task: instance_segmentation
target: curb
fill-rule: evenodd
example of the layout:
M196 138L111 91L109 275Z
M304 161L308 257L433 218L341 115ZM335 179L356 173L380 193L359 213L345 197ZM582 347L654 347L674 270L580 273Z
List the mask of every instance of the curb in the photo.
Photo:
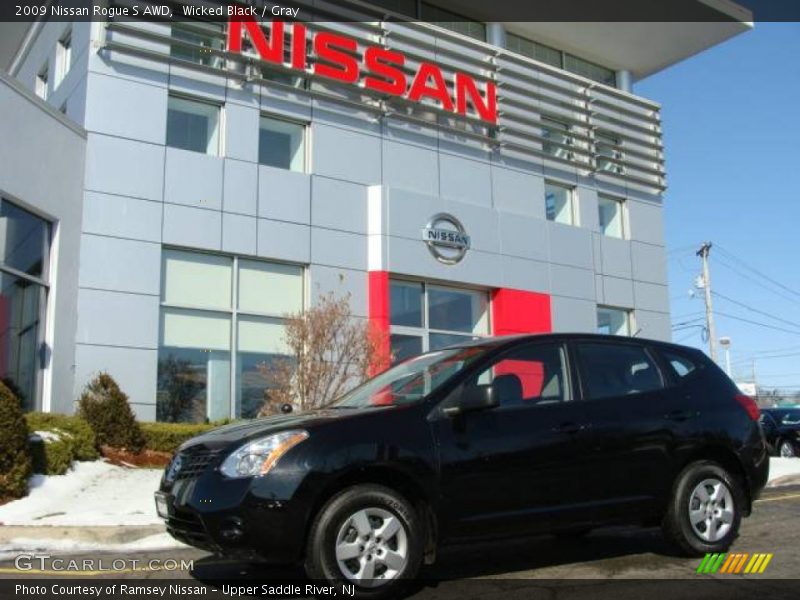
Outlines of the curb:
M8 544L12 539L21 538L28 540L69 540L75 542L81 542L114 545L135 542L141 539L167 532L163 524L156 525L128 526L86 526L82 527L74 526L28 526L6 525L0 526L0 546Z
M767 484L767 488L772 488L781 486L796 485L800 485L800 475L796 474L791 474L789 475L782 476L769 481Z

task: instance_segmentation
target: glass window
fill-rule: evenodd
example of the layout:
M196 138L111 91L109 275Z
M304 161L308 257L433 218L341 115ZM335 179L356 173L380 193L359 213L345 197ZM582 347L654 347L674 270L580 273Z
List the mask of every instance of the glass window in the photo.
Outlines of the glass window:
M275 360L288 360L284 337L284 321L282 315L301 312L303 307L303 268L295 266L178 250L165 250L163 254L162 282L161 341L159 350L157 416L162 421L212 421L233 416L254 417L262 407L269 384L264 374L264 366Z
M422 399L481 356L485 352L494 348L494 343L481 346L450 349L427 353L413 358L391 368L348 393L334 404L333 408L347 407L358 408L380 405L401 405L414 403Z
M583 381L585 391L591 399L597 399L638 394L663 388L662 379L654 363L642 346L601 343L579 343L577 346Z
M175 58L198 64L218 68L223 64L220 55L215 54L210 50L223 50L223 45L222 29L220 24L195 22L197 23L176 23L172 25L171 35L173 40L170 49L170 55Z
M40 368L40 352L44 330L43 320L46 303L50 236L50 223L4 199L0 199L0 377L19 397L24 410L35 410L38 406L38 381Z
M57 45L57 60L58 58L56 81L56 86L60 84L70 69L72 64L72 40L71 29L68 29Z
M220 107L213 104L174 96L170 96L168 102L167 133L167 146L214 155L219 153L219 133Z
M48 97L49 90L48 83L48 73L49 67L46 63L37 74L35 84L35 92L37 96L46 101Z
M475 334L487 331L487 308L488 300L485 292L435 286L428 286L428 304L429 318L428 327L432 329Z
M630 311L627 310L600 306L597 311L598 327L598 333L603 334L610 335L629 336L631 331L630 322Z
M394 362L401 362L419 354L423 353L423 339L421 335L414 335L396 334L392 333L390 337L390 346L392 350L392 354Z
M605 235L621 239L625 237L624 218L624 200L607 196L600 195L598 198L599 224L601 232Z
M567 399L567 384L564 352L562 346L555 344L534 344L518 349L506 354L495 363L477 376L469 385L492 385L501 407L526 406L557 403Z
M418 12L417 7L417 0L369 0L369 3L392 12L412 17L416 17Z
M259 163L265 165L300 172L305 172L305 147L304 138L306 129L304 125L283 120L266 117L262 117L260 122L259 137Z
M391 346L394 362L400 361L424 351L436 350L489 334L488 299L487 292L396 280L390 281L390 302Z
M172 305L216 309L230 309L232 294L231 288L233 260L229 257L174 250L164 250L164 260L162 294L162 301Z
M684 378L696 370L697 366L693 361L686 357L673 352L661 350L662 355L670 365L678 378Z
M421 20L455 32L481 41L486 41L486 25L483 23L467 19L461 15L432 5L426 2L421 2Z
M564 54L564 69L573 73L612 87L616 87L616 75L615 71L569 54Z
M259 261L239 260L239 289L238 298L239 310L250 312L282 316L302 311L303 286L303 270L299 266L268 263Z
M576 225L573 195L573 189L570 187L552 183L546 183L545 188L545 198L546 218L551 221L569 225Z
M513 52L558 68L562 68L562 52L553 48L511 33L507 33L506 48Z
M617 173L623 173L623 166L617 161L623 160L623 155L621 151L621 139L611 133L603 132L596 132L595 137L595 146L597 166L598 170Z
M41 218L3 199L0 203L0 261L3 265L37 278L42 278L45 272L48 255L50 228L49 223Z
M570 159L572 155L570 149L563 147L571 145L572 139L569 135L570 125L566 122L551 117L541 116L542 130L542 137L546 140L542 145L542 149L547 154L559 158L566 159Z
M423 327L423 287L422 283L399 281L394 280L390 284L390 321L391 325L407 326L412 327Z

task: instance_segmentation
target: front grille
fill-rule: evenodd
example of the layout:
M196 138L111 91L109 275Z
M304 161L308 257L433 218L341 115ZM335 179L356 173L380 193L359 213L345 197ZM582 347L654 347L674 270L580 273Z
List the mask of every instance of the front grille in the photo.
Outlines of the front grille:
M199 450L190 450L179 454L182 460L180 468L176 474L175 481L198 477L210 466L215 464L220 455L220 450L213 450L201 449Z
M177 540L192 546L212 551L216 551L216 546L206 530L200 518L195 514L191 512L183 510L175 509L167 521L167 531Z

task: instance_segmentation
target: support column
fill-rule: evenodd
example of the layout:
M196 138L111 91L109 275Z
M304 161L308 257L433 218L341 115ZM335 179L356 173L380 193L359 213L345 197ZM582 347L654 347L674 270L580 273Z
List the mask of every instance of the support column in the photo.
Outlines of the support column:
M628 70L621 70L616 72L617 88L621 90L629 93L633 93L633 77L632 73Z
M506 31L503 23L497 22L489 22L487 25L487 41L488 43L501 48L506 48L507 42Z

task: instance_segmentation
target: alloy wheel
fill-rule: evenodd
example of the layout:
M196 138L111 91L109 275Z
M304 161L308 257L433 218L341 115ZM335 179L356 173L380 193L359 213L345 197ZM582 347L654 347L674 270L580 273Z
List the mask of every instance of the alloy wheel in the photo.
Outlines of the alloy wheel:
M335 556L341 573L348 579L364 587L378 587L398 578L404 571L408 562L408 534L400 519L389 511L377 507L362 508L345 520L338 533L336 540Z
M717 478L707 478L697 484L691 493L688 506L688 516L693 530L700 539L707 542L715 542L726 536L731 529L734 520L735 508L731 492L726 484Z
M793 447L791 443L787 441L783 441L780 446L779 454L783 458L790 458L795 456L795 452Z

